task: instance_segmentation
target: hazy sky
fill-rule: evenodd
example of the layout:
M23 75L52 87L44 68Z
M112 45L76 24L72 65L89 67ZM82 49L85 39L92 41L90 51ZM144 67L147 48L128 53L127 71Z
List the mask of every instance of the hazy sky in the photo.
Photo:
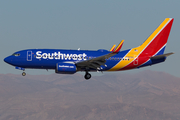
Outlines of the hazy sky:
M0 65L0 73L6 73L21 74L22 71L18 70L4 62L3 59L15 52L20 50L32 48L49 48L72 49L78 49L78 48L91 50L104 49L109 50L113 44L118 44L123 38L125 41L122 50L123 50L138 46L143 43L146 39L160 24L165 18L170 17L175 19L173 25L169 38L165 53L171 52L175 52L175 54L168 57L166 62L157 65L126 72L138 72L144 70L163 71L171 74L180 77L180 62L179 64L180 56L180 7L180 0L153 0L149 1L139 0L132 1L124 0L52 0L54 1L46 0L33 0L27 1L23 0L9 1L1 0L0 3L0 53L1 51L0 58L1 58ZM47 72L46 70L26 70L27 74L45 74L54 73L54 71Z

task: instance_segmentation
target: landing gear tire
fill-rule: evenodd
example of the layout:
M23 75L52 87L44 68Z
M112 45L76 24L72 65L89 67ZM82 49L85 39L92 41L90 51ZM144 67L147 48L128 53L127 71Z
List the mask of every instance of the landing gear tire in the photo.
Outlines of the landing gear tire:
M24 72L23 71L22 76L25 76L27 74Z
M87 72L84 77L87 81L88 80L91 78L91 74Z

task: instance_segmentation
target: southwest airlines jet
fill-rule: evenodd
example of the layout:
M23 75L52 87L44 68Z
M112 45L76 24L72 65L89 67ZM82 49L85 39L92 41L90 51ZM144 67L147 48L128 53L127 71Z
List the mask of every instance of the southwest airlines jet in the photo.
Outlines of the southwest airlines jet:
M166 18L160 25L147 39L143 44L138 47L122 51L120 51L124 41L123 39L118 46L114 45L109 51L101 49L93 51L87 50L75 50L53 49L30 49L18 51L11 55L5 58L4 61L9 64L15 66L16 69L24 70L29 68L36 69L54 69L56 73L63 74L73 74L79 71L85 71L85 76L83 77L87 80L91 78L91 74L88 72L97 71L119 71L126 70L148 66L159 63L164 62L167 56L168 56L174 53L168 53L164 54L164 52L173 22L174 18ZM24 77L26 74L24 71L22 74Z

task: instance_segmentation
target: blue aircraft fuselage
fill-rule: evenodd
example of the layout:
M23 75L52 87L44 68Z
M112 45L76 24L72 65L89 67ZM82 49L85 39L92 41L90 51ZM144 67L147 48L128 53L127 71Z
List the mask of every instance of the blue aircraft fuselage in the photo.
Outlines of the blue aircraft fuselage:
M18 51L4 59L4 61L14 66L17 66L23 68L45 69L56 69L56 64L60 62L61 63L76 63L82 61L92 59L101 56L111 53L110 51L104 50L91 51L89 50L71 50L53 49L28 49L26 50ZM106 63L107 67L101 66L102 67L101 71L107 70L111 68L121 60L129 50L124 50L126 51L122 51L112 57L108 59L106 59ZM97 71L94 69L90 69L90 71ZM83 68L82 70L84 70Z
M164 54L170 32L174 18L166 18L161 24L147 39L143 44L137 47L128 50L120 51L123 44L124 40L121 41L119 45L115 48L115 44L109 51L101 49L96 51L88 50L75 50L53 49L29 49L16 52L10 56L6 57L4 60L5 62L14 66L18 69L23 70L28 68L39 69L54 69L56 73L65 74L73 74L79 71L85 71L85 79L90 79L91 77L90 71L116 71L133 69L151 65L159 63L165 61L166 57L174 53ZM25 76L25 72L23 72L22 75Z

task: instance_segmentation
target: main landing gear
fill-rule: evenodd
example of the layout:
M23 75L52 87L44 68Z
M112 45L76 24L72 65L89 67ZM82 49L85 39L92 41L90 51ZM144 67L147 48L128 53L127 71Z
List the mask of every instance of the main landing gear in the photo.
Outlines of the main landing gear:
M90 79L91 78L91 74L90 73L89 74L87 70L86 73L84 77L86 80Z

